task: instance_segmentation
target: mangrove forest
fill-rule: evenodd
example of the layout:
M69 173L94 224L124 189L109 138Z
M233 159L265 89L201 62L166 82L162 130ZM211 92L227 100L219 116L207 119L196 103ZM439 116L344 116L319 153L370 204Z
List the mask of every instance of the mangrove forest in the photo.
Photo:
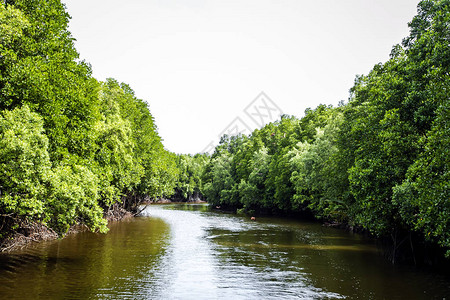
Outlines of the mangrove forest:
M212 154L175 154L165 148L150 110L152 102L137 98L131 86L111 78L101 82L92 76L92 65L80 58L68 27L70 16L61 0L5 0L0 5L0 236L4 250L17 233L27 236L32 228L43 226L63 238L74 225L83 226L94 232L107 233L107 216L118 210L137 212L140 204L165 199L176 201L207 201L211 207L243 213L250 216L271 215L318 219L327 224L366 233L388 243L388 256L391 261L403 260L414 261L422 256L450 257L450 0L423 0L418 4L417 14L409 24L409 35L393 47L388 61L376 64L368 74L356 76L348 98L337 106L323 105L300 112L294 112L253 131L250 135L224 136Z

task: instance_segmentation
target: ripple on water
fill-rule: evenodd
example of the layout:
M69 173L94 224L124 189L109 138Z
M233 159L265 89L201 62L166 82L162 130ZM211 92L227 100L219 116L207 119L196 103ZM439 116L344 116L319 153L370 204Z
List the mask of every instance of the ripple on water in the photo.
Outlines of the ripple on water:
M293 220L270 218L259 218L255 221L233 215L207 212L204 206L183 207L184 211L175 206L152 206L143 211L143 217L112 224L109 234L81 233L62 240L43 243L8 255L0 255L0 299L247 299L337 299L346 297L350 299L441 299L450 293L449 277L392 266L380 258L373 243L359 236L315 224Z
M273 251L270 245L270 237L276 235L270 232L278 226L270 225L263 225L251 222L244 218L232 217L225 215L213 215L203 216L201 212L187 212L172 210L166 210L162 207L155 206L145 211L144 215L160 218L167 222L171 228L170 256L172 277L176 283L172 285L165 296L177 299L209 299L213 298L228 299L252 299L257 297L265 299L276 298L303 298L307 299L322 298L342 298L340 294L327 292L312 286L304 275L301 267L294 268L289 265L288 253L284 251ZM271 260L271 267L266 265Z

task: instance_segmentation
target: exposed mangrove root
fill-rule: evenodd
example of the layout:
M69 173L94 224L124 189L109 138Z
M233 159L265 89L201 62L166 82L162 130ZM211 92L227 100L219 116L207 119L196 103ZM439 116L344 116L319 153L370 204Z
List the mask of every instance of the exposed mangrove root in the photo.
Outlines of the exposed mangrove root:
M57 239L61 237L55 231L41 223L30 221L26 219L17 218L3 215L2 220L0 227L3 231L3 235L0 241L0 252L8 252L21 249L32 243ZM115 204L105 211L104 216L108 222L117 221L133 217L133 214L122 207L121 204ZM65 236L72 234L88 230L87 226L80 224L76 224L71 226Z
M0 252L6 252L23 248L29 244L35 242L39 242L43 241L56 239L60 236L53 230L40 223L28 221L29 220L22 220L19 224L18 228L9 235L2 240L0 246Z
M119 204L115 203L117 204L112 205L105 213L104 215L108 222L115 221L120 221L120 220L132 217L134 215L124 208Z

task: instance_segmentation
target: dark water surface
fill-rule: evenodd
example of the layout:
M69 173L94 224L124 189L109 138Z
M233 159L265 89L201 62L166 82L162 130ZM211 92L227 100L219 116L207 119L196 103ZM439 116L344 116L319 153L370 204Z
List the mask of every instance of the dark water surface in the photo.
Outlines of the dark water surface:
M24 250L0 256L0 299L276 299L450 299L450 277L416 270L412 267L392 266L382 258L373 241L341 230L324 227L320 224L273 218L259 218L255 221L233 215L209 211L207 205L167 205L147 207L142 217L112 224L107 235L95 234L87 232L70 236L62 240L37 244Z

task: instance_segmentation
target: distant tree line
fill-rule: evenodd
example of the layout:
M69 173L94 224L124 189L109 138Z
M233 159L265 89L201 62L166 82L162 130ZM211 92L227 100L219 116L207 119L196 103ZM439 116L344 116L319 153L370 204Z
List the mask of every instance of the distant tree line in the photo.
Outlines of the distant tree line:
M174 192L174 194L169 198L174 201L201 201L205 199L202 192L203 188L203 174L206 167L210 160L210 154L198 154L194 155L178 154L176 158L176 163L179 174Z
M392 238L393 246L392 260L396 258L395 251L401 244L408 244L412 234L420 235L423 239L437 243L450 253L450 46L450 0L425 0L418 4L418 13L409 24L411 34L404 39L401 45L394 45L388 62L375 65L368 75L357 77L348 102L337 107L321 105L314 109L308 109L302 119L284 115L280 121L269 124L247 136L223 136L204 172L202 192L213 206L236 208L252 212L265 211L284 213L304 211L312 212L318 218L345 223L363 228L376 236Z

